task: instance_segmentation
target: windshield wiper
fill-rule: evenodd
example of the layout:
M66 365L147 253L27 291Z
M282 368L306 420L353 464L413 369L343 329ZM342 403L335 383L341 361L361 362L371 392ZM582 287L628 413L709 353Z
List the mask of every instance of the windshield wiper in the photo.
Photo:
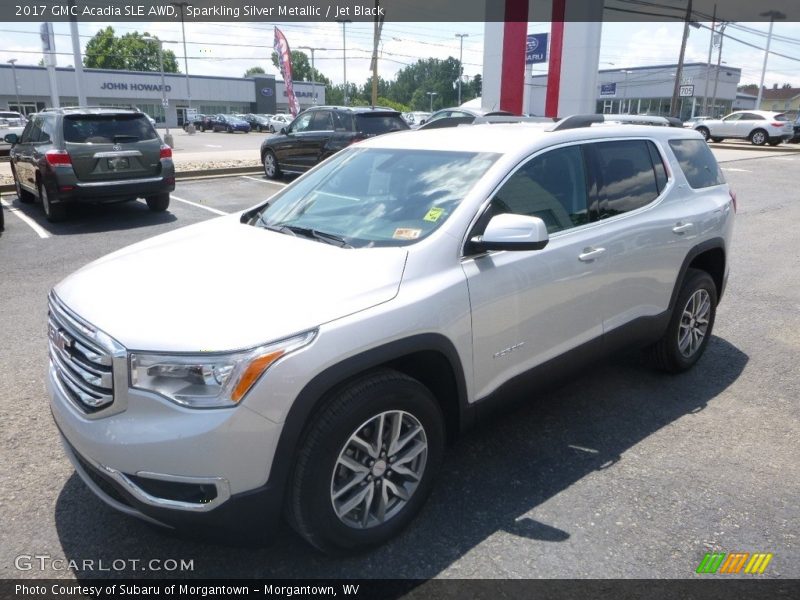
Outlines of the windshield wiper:
M352 246L346 241L344 237L310 228L293 225L269 225L263 224L264 228L282 233L291 233L292 235L305 237L329 244L337 245L344 248L352 248Z

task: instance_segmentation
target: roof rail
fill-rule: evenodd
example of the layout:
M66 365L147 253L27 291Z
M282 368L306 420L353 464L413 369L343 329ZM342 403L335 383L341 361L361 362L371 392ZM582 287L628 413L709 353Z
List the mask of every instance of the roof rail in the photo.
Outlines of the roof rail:
M51 107L46 108L38 112L52 112L72 110L99 109L114 110L132 110L142 112L139 108L133 105L123 106L117 106L87 105L85 106L75 106L57 107L59 108Z
M555 119L548 117L530 117L506 115L477 116L471 124L498 123L553 123Z
M655 115L606 114L592 114L588 115L571 115L558 122L557 125L550 131L587 127L599 123L609 123L632 124L658 126L683 127L683 122L679 119L674 117Z

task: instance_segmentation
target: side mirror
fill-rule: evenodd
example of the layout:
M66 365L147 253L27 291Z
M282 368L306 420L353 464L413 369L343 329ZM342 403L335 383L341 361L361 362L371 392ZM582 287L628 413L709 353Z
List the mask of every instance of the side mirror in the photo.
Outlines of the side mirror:
M9 133L11 134L6 134L4 137L4 141L9 144L14 145L18 143L19 139L18 135L14 133Z
M549 241L549 237L546 226L543 220L537 217L506 213L494 216L488 224L482 236L473 237L469 242L469 250L476 252L481 252L493 250L528 251L543 249Z
M289 132L286 127L282 127L279 132L282 135L287 135Z

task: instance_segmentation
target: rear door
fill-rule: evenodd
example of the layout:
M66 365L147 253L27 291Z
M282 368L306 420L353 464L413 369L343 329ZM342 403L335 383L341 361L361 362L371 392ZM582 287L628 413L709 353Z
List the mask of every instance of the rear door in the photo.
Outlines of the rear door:
M99 181L120 180L160 175L161 170L160 155L161 140L145 115L141 113L98 113L65 115L63 119L63 133L66 149L70 155L77 178L81 181Z

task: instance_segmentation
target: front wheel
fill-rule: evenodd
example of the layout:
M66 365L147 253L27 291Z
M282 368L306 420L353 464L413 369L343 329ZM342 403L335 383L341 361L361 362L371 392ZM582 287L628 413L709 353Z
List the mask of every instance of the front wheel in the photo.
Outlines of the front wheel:
M161 212L166 211L169 206L170 202L170 193L157 194L159 195L150 196L146 198L146 202L149 209L154 212Z
M53 201L55 200L48 191L44 182L39 182L39 196L41 200L46 217L49 222L60 222L66 220L66 205Z
M275 154L271 150L267 150L264 156L263 164L266 177L270 179L277 179L280 175L280 170Z
M768 141L768 136L766 131L759 129L751 133L750 140L753 145L762 146Z
M701 134L706 141L708 141L710 137L710 131L705 127L699 127L695 130L697 131Z
M667 372L678 373L690 369L699 359L706 349L714 324L718 296L715 282L707 272L695 269L688 269L665 334L650 350L651 359L656 367Z
M325 552L358 550L386 542L402 530L421 508L430 492L443 457L445 434L442 414L432 393L418 381L393 370L381 370L363 376L333 394L310 424L302 440L291 483L287 506L288 519L293 528L309 542Z

